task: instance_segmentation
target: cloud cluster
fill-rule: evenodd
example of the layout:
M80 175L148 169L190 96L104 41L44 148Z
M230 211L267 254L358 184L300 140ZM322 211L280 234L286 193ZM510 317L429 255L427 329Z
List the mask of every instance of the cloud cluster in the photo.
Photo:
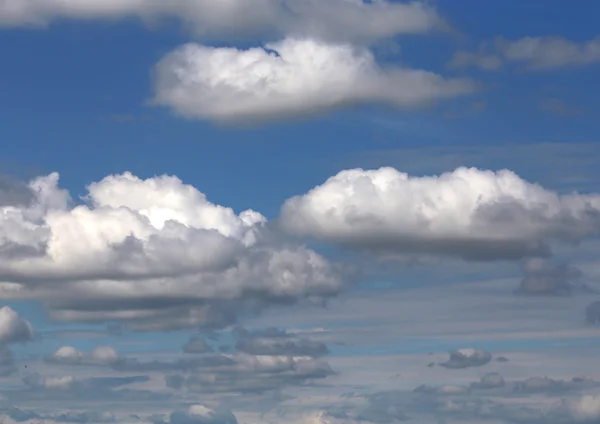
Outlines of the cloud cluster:
M370 50L348 44L333 44L308 38L288 38L282 41L244 50L233 48L215 48L192 43L183 46L165 56L156 66L154 103L170 107L177 113L187 117L229 122L258 121L295 117L329 111L350 105L372 103L404 108L424 106L432 102L473 92L476 88L470 81L459 79L447 79L430 72L403 68L379 66Z
M89 185L84 204L75 204L66 191L58 188L58 173L34 179L29 185L36 198L29 206L5 206L0 209L0 250L11 250L10 260L0 261L0 296L4 298L40 299L48 306L54 319L68 321L99 322L122 322L137 330L156 330L201 327L220 327L234 322L239 311L258 310L272 303L289 303L308 298L321 298L336 294L342 286L342 279L337 269L312 250L299 246L274 244L262 239L266 218L251 209L237 214L232 209L211 203L195 188L174 177L162 176L142 180L129 173L110 176ZM1 309L0 314L0 338L15 342L29 336L29 326L15 319L11 310Z
M509 170L495 172L469 168L461 168L438 176L412 177L393 168L381 168L374 170L353 169L342 171L308 193L288 199L281 210L280 225L290 233L358 248L371 249L378 251L448 255L477 260L514 259L530 256L547 256L550 242L573 242L597 233L600 216L600 194L577 194L561 195L524 180Z
M474 66L485 70L495 70L501 68L504 63L510 63L523 64L526 69L540 71L566 67L583 66L600 62L600 37L596 37L590 40L578 43L558 36L541 36L537 37L526 37L516 40L507 40L499 36L491 43L482 43L477 52L458 51L449 64L454 67L459 68Z
M253 36L279 37L287 35L320 37L326 39L357 41L371 41L407 33L417 34L445 28L445 24L434 8L425 2L419 1L401 3L385 0L365 1L359 0L330 0L326 2L315 0L255 0L251 2L243 0L232 0L225 2L216 2L209 0L180 0L172 3L159 0L16 0L2 0L0 4L0 26L43 26L60 19L116 19L133 17L152 22L161 19L177 19L196 35L223 38L235 38Z

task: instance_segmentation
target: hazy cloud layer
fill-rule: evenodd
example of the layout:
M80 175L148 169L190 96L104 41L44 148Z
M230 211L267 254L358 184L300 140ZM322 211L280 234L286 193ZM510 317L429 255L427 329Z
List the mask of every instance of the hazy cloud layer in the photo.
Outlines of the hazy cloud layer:
M380 67L369 50L347 44L332 44L305 38L288 38L282 41L244 50L233 48L217 48L189 43L166 55L156 66L154 104L163 105L186 117L228 122L237 121L267 121L282 118L290 118L324 112L356 104L380 104L403 108L420 107L442 99L472 93L476 88L470 81L461 79L446 79L434 73L398 67Z

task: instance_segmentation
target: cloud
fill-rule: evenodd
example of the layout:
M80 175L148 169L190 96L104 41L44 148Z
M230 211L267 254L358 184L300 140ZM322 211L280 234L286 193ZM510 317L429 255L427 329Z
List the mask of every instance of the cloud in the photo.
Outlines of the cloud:
M191 337L187 343L183 347L183 351L186 353L206 353L213 352L213 350L203 337Z
M585 395L578 398L565 402L568 410L573 418L578 421L587 422L594 422L600 419L600 396L589 395Z
M583 111L570 105L566 103L562 100L558 98L548 98L540 101L537 108L543 111L549 112L555 115L564 116L573 116L582 115Z
M270 329L259 334L248 334L237 342L235 346L237 350L253 355L288 356L300 356L317 357L329 354L327 346L323 343L293 336L284 331L275 329Z
M4 345L12 343L21 343L29 341L33 339L33 328L29 322L21 318L16 311L7 306L0 308L0 348Z
M489 389L500 388L505 386L505 380L500 374L496 373L488 373L481 377L480 381L475 383L471 383L471 388L478 389Z
M482 366L487 364L491 361L492 355L487 351L468 348L456 350L450 353L450 357L448 361L438 364L443 367L453 369L458 369Z
M11 350L6 347L0 347L0 377L5 377L12 374L16 371L16 368ZM1 404L1 397L0 402Z
M237 424L237 418L229 411L217 411L200 404L190 406L187 410L173 412L170 416L170 424Z
M496 70L502 67L503 63L514 63L523 64L526 69L534 71L550 70L559 68L583 66L600 62L600 37L596 37L588 41L578 43L559 36L541 36L537 37L526 37L516 40L507 40L499 36L491 43L482 43L478 51L473 53L464 51L456 52L450 62L451 67L461 68L473 66L486 70Z
M326 361L308 357L278 356L237 354L222 356L228 359L229 363L209 365L192 370L188 375L176 374L168 375L165 380L168 387L175 389L185 388L189 391L204 393L261 393L293 385L303 385L310 381L323 379L334 374L334 372Z
M393 168L386 167L375 170L353 169L342 171L307 193L287 200L281 209L280 224L289 233L300 236L311 236L319 240L338 243L346 246L385 252L455 256L473 260L515 259L531 256L545 256L549 254L549 242L571 243L596 234L600 217L600 194L581 194L560 195L524 180L509 170L495 172L469 168L461 168L438 176L412 177Z
M570 295L574 287L572 281L581 276L581 271L575 267L564 265L554 265L542 258L533 258L525 261L524 271L525 275L515 293L523 295L558 296Z
M586 318L586 322L589 324L600 324L600 301L594 301L587 306L585 313Z
M75 204L66 191L58 188L58 173L34 180L29 185L36 194L36 200L28 207L6 206L0 213L11 217L9 221L0 221L0 246L15 243L39 251L35 256L25 254L0 262L0 295L6 299L39 299L48 307L53 318L63 321L100 322L120 322L136 330L154 330L221 327L233 323L240 311L257 311L276 303L290 304L306 299L320 299L334 295L342 288L342 269L331 264L315 252L305 247L271 242L266 231L266 219L259 213L249 210L236 214L232 209L210 203L202 192L172 176L160 176L143 180L128 173L110 176L89 185L83 204ZM9 308L0 311L0 338L19 340L27 335L25 324L17 325Z
M62 346L53 353L53 355L46 359L47 362L52 363L66 365L95 365L102 366L113 365L119 360L119 356L117 352L114 348L106 346L100 346L95 348L90 354L82 352L71 346Z
M405 33L420 34L447 27L433 7L426 2L416 1L399 3L383 0L364 2L360 0L330 0L326 2L315 0L256 0L250 3L244 0L235 0L224 2L216 2L208 0L182 0L175 2L165 2L157 0L88 0L84 2L77 0L25 0L0 2L0 26L44 26L59 19L78 19L82 20L103 19L139 18L150 22L162 19L178 19L192 32L201 37L236 38L252 36L280 37L285 35L312 36L328 39L354 41L372 41Z
M31 188L26 184L18 179L6 174L0 173L0 207L11 206L20 206L29 204L34 200L35 195Z
M380 67L369 50L345 44L332 44L305 38L288 38L282 41L244 50L233 48L215 48L192 43L183 46L165 56L156 66L153 103L171 108L177 113L187 117L225 122L238 121L262 121L303 116L360 104L380 104L403 108L421 107L437 100L471 93L476 89L471 82L461 79L446 79L431 72L393 67Z

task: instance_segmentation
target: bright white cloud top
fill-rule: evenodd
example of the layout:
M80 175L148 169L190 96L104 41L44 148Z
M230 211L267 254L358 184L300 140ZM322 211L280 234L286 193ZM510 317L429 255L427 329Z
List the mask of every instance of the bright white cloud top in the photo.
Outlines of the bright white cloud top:
M221 121L244 120L268 120L314 114L355 104L379 104L402 108L420 107L442 99L468 94L476 89L470 81L461 79L446 79L432 72L395 67L380 67L369 50L346 44L331 44L311 39L289 38L279 42L245 50L233 48L214 48L192 43L184 45L163 58L156 66L154 103L172 108L177 113L187 117Z
M340 172L304 195L291 198L283 206L280 219L283 227L291 233L352 246L399 252L454 255L472 259L515 259L522 256L546 254L548 242L571 242L597 233L600 214L600 194L577 194L561 195L524 180L509 170L495 172L463 168L437 176L414 177L392 168L382 168L375 170L352 169Z
M151 22L162 19L177 19L199 36L238 37L252 35L267 35L278 37L287 35L306 36L315 36L328 39L366 41L390 37L405 33L424 33L444 27L444 23L434 8L424 2L399 3L385 0L377 0L367 3L360 0L329 0L325 2L318 0L233 0L225 1L203 0L181 0L175 1L153 0L0 0L0 26L43 26L60 19L78 19L82 20L136 18Z
M335 269L321 256L307 248L272 245L260 240L265 221L263 215L251 210L236 214L229 208L210 203L202 193L174 177L163 176L142 180L126 172L89 185L85 204L73 206L68 193L58 187L58 173L39 178L29 183L35 199L28 205L5 206L0 209L0 250L4 259L0 264L0 296L5 299L16 298L41 299L49 304L56 319L73 321L126 321L141 330L224 325L233 321L238 311L246 306L260 309L268 303L336 294L342 282Z

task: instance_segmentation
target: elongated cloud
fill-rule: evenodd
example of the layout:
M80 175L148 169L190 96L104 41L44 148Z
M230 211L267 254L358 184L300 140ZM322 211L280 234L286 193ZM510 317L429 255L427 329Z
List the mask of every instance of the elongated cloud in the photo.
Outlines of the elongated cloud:
M528 69L534 71L541 71L569 67L585 66L600 62L600 36L580 43L572 41L560 36L538 36L534 37L525 37L515 40L507 40L498 36L493 43L482 43L477 52L458 51L453 57L450 65L457 68L467 67L471 66L486 70L497 70L507 63L523 64Z
M357 104L380 104L403 108L419 107L441 99L472 93L474 86L469 81L458 79L446 79L432 72L394 67L380 67L369 50L345 44L332 44L305 38L289 38L279 42L268 44L263 48L240 50L233 48L214 48L192 43L184 45L166 56L156 66L154 103L172 108L177 113L186 117L220 121L245 120L266 120L307 115Z
M341 279L335 268L313 251L302 247L273 245L260 241L266 219L257 212L250 210L236 214L232 209L210 203L202 193L174 177L162 176L142 180L126 172L89 185L85 204L74 205L67 192L59 188L57 174L39 178L29 184L37 199L28 206L5 206L0 212L0 251L12 251L9 260L0 261L0 298L40 299L49 306L55 319L70 321L122 321L142 330L154 330L225 325L235 321L237 312L246 308L258 310L270 303L295 301L308 297L320 297L334 295L341 288ZM8 340L18 339L12 319L0 319L0 336ZM2 310L7 317L11 311Z
M549 253L548 242L573 242L597 233L600 220L600 194L583 194L560 195L524 180L509 170L496 172L462 168L438 176L413 177L392 168L382 168L377 170L352 169L343 171L303 195L288 199L282 208L280 219L281 226L291 233L350 246L389 252L447 255L479 260L512 259L534 255L545 255Z
M350 40L372 40L389 37L404 33L425 33L444 26L444 22L433 8L424 2L417 1L403 3L381 0L366 2L359 0L329 0L325 2L317 0L231 0L227 1L193 0L166 1L160 0L1 0L0 5L0 26L43 26L60 19L77 19L81 20L102 19L139 18L149 22L159 19L177 19L197 35L228 38L253 35L278 37L290 34L300 36L317 36L323 38Z

